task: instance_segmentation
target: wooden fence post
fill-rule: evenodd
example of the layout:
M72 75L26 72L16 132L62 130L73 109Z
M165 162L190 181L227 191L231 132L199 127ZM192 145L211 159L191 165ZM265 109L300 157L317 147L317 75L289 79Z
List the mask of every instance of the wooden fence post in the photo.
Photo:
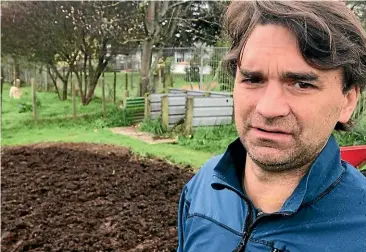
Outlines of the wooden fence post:
M116 102L116 71L114 71L113 87L113 99L115 105Z
M150 104L150 100L149 93L145 93L145 107L144 116L145 120L149 120L150 118L150 113L151 109Z
M76 118L76 99L75 88L75 84L72 77L72 73L71 76L71 84L72 100L72 114L73 118Z
M133 81L133 73L131 70L130 79L130 89L132 90L134 88Z
M194 98L192 97L187 97L186 102L186 106L185 123L185 134L187 135L191 135L193 131L192 126L193 120L193 116Z
M168 128L169 124L169 104L168 97L169 96L165 95L161 97L161 108L162 124Z
M128 95L129 97L128 84L128 75L126 71L125 78L125 87L123 100L125 105L125 103L126 102Z
M128 90L128 74L126 71L125 76L125 90Z
M101 80L102 90L102 107L103 117L106 117L106 109L105 94L105 82L103 77L101 77L100 82Z
M35 122L37 119L37 109L36 98L36 94L35 79L33 78L31 78L32 92L32 97L33 111L33 115Z

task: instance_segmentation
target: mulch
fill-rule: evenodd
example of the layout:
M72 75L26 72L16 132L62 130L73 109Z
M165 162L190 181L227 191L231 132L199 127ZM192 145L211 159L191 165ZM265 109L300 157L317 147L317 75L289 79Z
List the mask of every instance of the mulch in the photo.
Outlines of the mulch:
M147 251L175 251L177 244L177 216L178 202L182 187L193 175L193 170L189 167L178 167L162 160L142 158L134 155L127 149L110 145L58 143L59 144L41 144L3 148L1 163L1 233L1 251L124 251L128 252Z

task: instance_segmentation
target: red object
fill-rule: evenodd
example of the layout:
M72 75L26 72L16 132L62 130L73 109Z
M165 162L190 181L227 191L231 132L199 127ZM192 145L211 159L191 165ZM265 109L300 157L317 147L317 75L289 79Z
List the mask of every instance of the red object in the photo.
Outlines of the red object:
M360 168L363 166L362 165L366 164L366 145L363 145L359 146L352 146L342 147L340 148L341 154L341 158L356 167Z

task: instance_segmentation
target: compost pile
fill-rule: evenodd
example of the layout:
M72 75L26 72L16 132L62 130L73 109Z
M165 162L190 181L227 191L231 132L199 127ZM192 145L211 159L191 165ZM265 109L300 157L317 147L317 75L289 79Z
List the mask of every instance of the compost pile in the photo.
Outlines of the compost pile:
M4 148L2 152L1 183L2 192L1 211L2 251L150 251L175 251L177 244L177 211L180 192L184 185L193 175L192 170L188 167L183 168L172 165L162 160L136 157L126 149L108 145L84 144L38 144L38 145Z

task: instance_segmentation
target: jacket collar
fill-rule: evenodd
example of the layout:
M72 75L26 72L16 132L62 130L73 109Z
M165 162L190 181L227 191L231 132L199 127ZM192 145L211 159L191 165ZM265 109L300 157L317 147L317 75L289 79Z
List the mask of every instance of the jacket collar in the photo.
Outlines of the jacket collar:
M320 198L336 184L344 171L341 161L339 148L334 137L330 136L326 145L315 160L309 170L302 179L290 197L285 202L280 212L295 212L299 209L301 205L310 204ZM231 143L217 165L215 166L211 183L213 188L226 187L236 192L241 196L245 196L242 186L242 177L244 170L246 155L246 151L239 138Z

